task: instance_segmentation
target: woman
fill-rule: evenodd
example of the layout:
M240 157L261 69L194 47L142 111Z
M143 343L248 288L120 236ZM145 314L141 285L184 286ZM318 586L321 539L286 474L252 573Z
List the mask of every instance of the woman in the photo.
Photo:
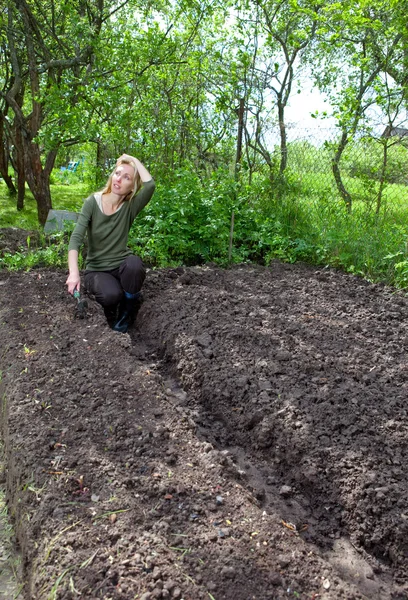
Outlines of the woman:
M69 293L73 295L75 290L79 291L81 283L78 264L78 253L86 233L88 237L88 250L85 264L84 285L87 290L102 306L109 324L115 331L126 333L134 318L141 301L141 290L145 277L145 269L140 257L132 255L127 245L129 231L136 216L147 205L153 194L156 185L151 175L139 160L124 153L118 160L115 169L111 174L104 189L93 194L85 201L77 223L70 239L68 255L69 276L66 281Z

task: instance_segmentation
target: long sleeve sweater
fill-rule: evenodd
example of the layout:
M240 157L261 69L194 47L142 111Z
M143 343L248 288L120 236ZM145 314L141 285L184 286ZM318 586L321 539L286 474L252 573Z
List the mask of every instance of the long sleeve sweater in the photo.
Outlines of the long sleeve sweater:
M79 250L84 240L86 233L88 238L88 250L85 265L86 270L101 271L107 271L117 268L125 258L131 254L131 250L127 246L129 232L132 224L137 215L149 202L154 192L155 184L153 179L144 183L141 190L129 202L124 202L116 212L111 215L105 215L97 201L97 194L93 194L86 199L84 203L76 225L70 239L69 250Z

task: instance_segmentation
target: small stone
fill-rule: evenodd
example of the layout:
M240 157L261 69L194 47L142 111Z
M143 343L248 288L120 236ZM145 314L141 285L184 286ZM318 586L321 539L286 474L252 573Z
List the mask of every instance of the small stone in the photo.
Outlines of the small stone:
M222 496L216 496L216 501L217 505L222 505L224 502L224 500Z
M175 582L173 580L169 579L164 584L164 589L170 591L168 592L172 592L172 591L176 586Z
M323 587L325 590L329 590L331 585L329 580L328 579L324 579L323 582Z
M218 536L222 538L229 537L230 535L230 529L228 528L223 528L218 531Z
M152 596L150 592L146 592L141 596L140 600L151 600L152 598Z
M63 509L60 507L58 507L54 509L52 517L59 520L64 518L65 517L65 513Z
M269 579L270 577L270 583L274 586L280 586L282 583L282 579L279 573L271 573Z
M293 492L292 487L287 485L283 485L280 489L279 494L284 497L289 497Z
M176 587L173 591L172 596L173 600L177 600L181 599L182 595L180 588Z
M287 567L290 563L290 558L286 555L279 555L277 558L279 565L283 568Z
M221 570L221 576L228 578L232 578L234 577L236 573L235 569L231 566L223 566Z
M212 337L208 333L204 333L198 336L197 336L196 340L199 346L203 348L207 348L211 345L212 341Z

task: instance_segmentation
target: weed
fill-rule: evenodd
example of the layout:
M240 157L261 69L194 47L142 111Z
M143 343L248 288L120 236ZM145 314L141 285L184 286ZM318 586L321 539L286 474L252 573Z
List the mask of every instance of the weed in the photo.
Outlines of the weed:
M63 580L69 572L73 570L75 566L71 566L63 571L58 577L53 586L51 589L50 593L48 596L47 600L57 600L57 595L58 589Z

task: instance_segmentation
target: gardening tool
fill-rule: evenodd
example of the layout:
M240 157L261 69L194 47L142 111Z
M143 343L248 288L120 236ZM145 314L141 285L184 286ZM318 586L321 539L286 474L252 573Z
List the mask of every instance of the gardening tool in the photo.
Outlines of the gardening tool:
M79 291L76 287L73 293L74 298L77 300L77 303L75 311L75 317L81 319L82 319L86 318L87 314L86 313L86 309L88 308L88 304L86 300L81 300L80 293Z

